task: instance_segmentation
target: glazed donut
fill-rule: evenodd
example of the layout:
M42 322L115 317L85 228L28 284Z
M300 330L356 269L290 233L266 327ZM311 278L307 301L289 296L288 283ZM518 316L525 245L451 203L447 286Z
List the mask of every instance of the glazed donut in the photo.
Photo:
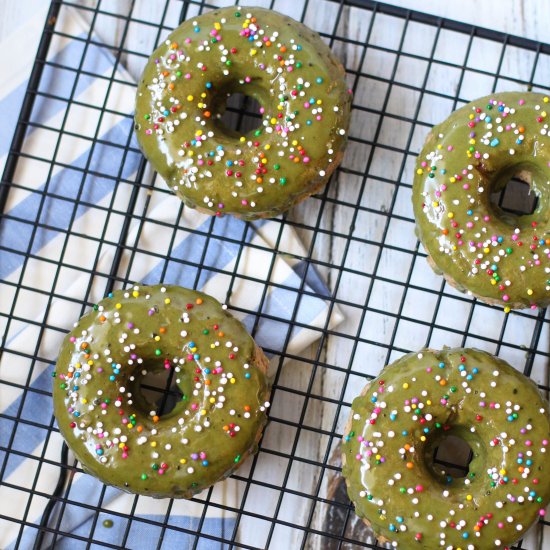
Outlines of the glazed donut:
M265 423L268 394L266 374L267 359L240 322L233 318L213 297L178 286L135 286L127 291L115 291L82 317L64 340L56 367L53 392L55 414L61 433L85 470L105 483L129 492L156 497L175 497L188 498L227 476L255 451ZM144 395L140 383L148 371L172 369L183 398L165 415L159 415Z
M485 352L472 349L446 349L442 351L427 350L406 355L384 369L353 402L350 418L345 429L342 447L343 472L357 514L368 523L382 542L390 541L398 549L441 548L448 550L483 550L504 548L520 538L536 519L543 516L550 499L549 468L550 415L548 405L532 381L503 361ZM460 438L470 446L473 456L465 478L452 478L433 462L434 451L450 434Z
M435 270L443 275L454 286L492 304L502 304L508 312L511 308L544 307L550 303L550 240L547 235L550 229L548 181L550 177L550 137L548 133L547 113L549 97L539 94L522 92L518 93L497 93L465 105L432 130L418 158L413 187L413 203L418 235ZM520 173L530 184L538 199L538 204L533 214L518 216L504 211L491 203L490 196L504 187L511 177Z
M137 138L145 155L174 192L189 206L210 214L229 213L244 219L275 216L320 189L327 181L341 159L349 120L351 96L346 86L344 68L318 35L297 21L276 12L261 8L229 7L212 11L185 22L153 53L145 68L137 90L135 120ZM226 108L227 97L238 92L256 99L261 105L261 124L259 128L243 135L225 127L220 119Z

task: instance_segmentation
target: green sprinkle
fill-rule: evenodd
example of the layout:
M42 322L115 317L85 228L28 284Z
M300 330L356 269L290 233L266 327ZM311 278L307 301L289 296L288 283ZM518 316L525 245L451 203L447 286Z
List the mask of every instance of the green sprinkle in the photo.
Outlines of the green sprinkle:
M144 115L145 120L149 120L150 119L150 115L149 114L145 114L147 115Z
M182 72L181 71L177 71L176 74L177 77L181 77L182 76Z
M141 479L144 480L146 480L148 478L147 474L143 473L141 475Z
M240 461L241 457L241 455L237 455L234 460L235 463L238 463Z
M207 335L208 333L209 335L209 331L208 329L204 329L203 332L203 334Z
M238 11L234 13L235 17L240 17L241 15L242 14Z
M275 164L274 167L275 170L279 170L280 169L280 165L279 164Z
M160 349L156 349L155 351L155 355L160 356L162 352L161 351Z
M287 179L285 178L280 178L279 180L281 185L285 185L287 181Z

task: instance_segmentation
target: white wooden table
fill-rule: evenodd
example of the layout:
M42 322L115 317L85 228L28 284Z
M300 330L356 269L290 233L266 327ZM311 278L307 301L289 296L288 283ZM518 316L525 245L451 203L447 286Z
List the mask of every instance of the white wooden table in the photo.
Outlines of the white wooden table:
M442 2L438 0L389 0L388 3L431 13L445 17L543 41L550 41L547 23L550 19L550 2L546 0L484 0L467 0ZM38 11L47 12L49 2L45 0L0 0L0 41ZM338 400L340 394L339 379L328 372L316 378L312 392ZM308 424L331 431L335 415L325 412L326 404L319 402L308 407ZM323 451L318 434L305 430L300 437L300 453L317 458ZM287 368L281 379L284 383L301 389L306 387L310 376L310 369L297 367ZM340 357L343 352L339 343L333 344L329 338L323 361L333 365L347 364ZM311 491L317 480L310 478L306 467L301 471L293 472L295 485L304 487L303 492ZM337 258L339 253L338 246L329 235L323 234L316 239L316 246L331 251ZM290 530L282 534L273 548L282 548L284 543L290 548L295 548L296 540L292 537L301 536L301 532L294 533ZM285 397L281 395L277 404L277 411L291 410L296 407L292 396ZM298 499L290 516L300 524L309 511L301 508ZM352 296L356 291L353 281L342 282L339 294ZM311 205L304 203L297 210L295 217L307 219ZM334 219L331 229L346 232L345 220ZM29 36L24 47L36 49L40 36ZM129 4L129 0L104 0L103 5L114 4L118 6ZM350 35L360 36L361 28L350 21ZM334 276L329 269L319 269L330 285ZM147 3L141 2L142 18L147 19ZM116 33L117 29L100 28L97 33ZM380 303L379 308L390 307L391 296L386 303ZM307 245L311 236L304 232L303 238ZM373 373L377 372L382 365L372 366ZM283 2L279 0L276 7L282 11ZM290 512L284 511L278 515L288 517ZM93 0L81 0L86 4L94 4ZM0 50L0 56L11 54ZM263 500L258 496L258 507ZM288 0L290 11L293 2ZM376 330L385 331L383 326ZM132 73L131 62L128 70ZM515 61L521 64L521 58ZM355 319L349 318L351 324ZM323 256L329 258L330 253ZM353 397L346 395L346 399Z

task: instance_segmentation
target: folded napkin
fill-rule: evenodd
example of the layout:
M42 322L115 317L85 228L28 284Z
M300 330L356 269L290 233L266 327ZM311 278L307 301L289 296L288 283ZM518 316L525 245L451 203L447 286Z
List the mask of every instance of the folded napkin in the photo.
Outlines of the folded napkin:
M163 282L198 288L224 301L272 358L272 370L281 363L280 354L295 355L317 340L325 327L332 328L342 320L342 314L324 299L331 295L316 271L302 259L308 255L294 230L277 219L246 223L231 217L213 218L183 207L152 174L145 173L122 251L117 248L141 159L132 131L133 86L125 85L133 79L95 35L87 44L89 28L76 7L64 6L56 25L57 30L41 80L40 90L49 96L37 95L27 134L0 227L0 333L5 333L5 350L0 361L0 469L1 477L0 519L0 531L0 548L32 548L46 503L57 482L62 438L52 427L51 374L62 338L83 311L82 302L95 303L102 298L115 257L122 252L117 277L148 284ZM173 502L129 495L105 486L89 475L76 473L64 494L68 501L56 506L48 525L63 534L56 538L55 549L97 548L101 541L136 549L155 548L162 537L164 548L196 547L204 550L226 547L215 538L232 538L236 515L220 507L203 505L202 498ZM11 76L0 85L0 115L14 125L32 60L28 55L9 68ZM238 508L243 488L232 479L214 486L209 502ZM38 17L7 40L8 46L19 42L30 29L40 29L41 22ZM4 162L12 136L0 132L0 161ZM43 548L52 544L52 534L46 534ZM113 521L112 526L102 524L107 518ZM99 544L86 545L90 537ZM169 522L165 531L159 523ZM200 540L193 533L200 529Z

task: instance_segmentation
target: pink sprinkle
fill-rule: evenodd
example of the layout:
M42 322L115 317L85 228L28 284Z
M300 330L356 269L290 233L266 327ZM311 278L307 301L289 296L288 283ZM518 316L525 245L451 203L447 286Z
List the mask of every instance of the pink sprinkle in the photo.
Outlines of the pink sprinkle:
M76 340L77 339L73 336L70 337L70 342L74 343Z
M509 301L509 296L507 295L503 295L502 299L506 302Z
M422 485L417 485L415 489L416 489L417 492L422 492L424 489Z
M449 145L447 148L448 151L452 151L454 148L453 146Z
M186 73L185 76L186 79L191 79L191 75L190 73Z
M122 458L125 459L128 457L128 454L125 452L122 453Z
M303 162L305 163L309 163L310 159L310 158L306 156L306 157L303 158Z
M532 442L529 440L528 439L525 443L526 447L527 445L528 447L532 445Z

